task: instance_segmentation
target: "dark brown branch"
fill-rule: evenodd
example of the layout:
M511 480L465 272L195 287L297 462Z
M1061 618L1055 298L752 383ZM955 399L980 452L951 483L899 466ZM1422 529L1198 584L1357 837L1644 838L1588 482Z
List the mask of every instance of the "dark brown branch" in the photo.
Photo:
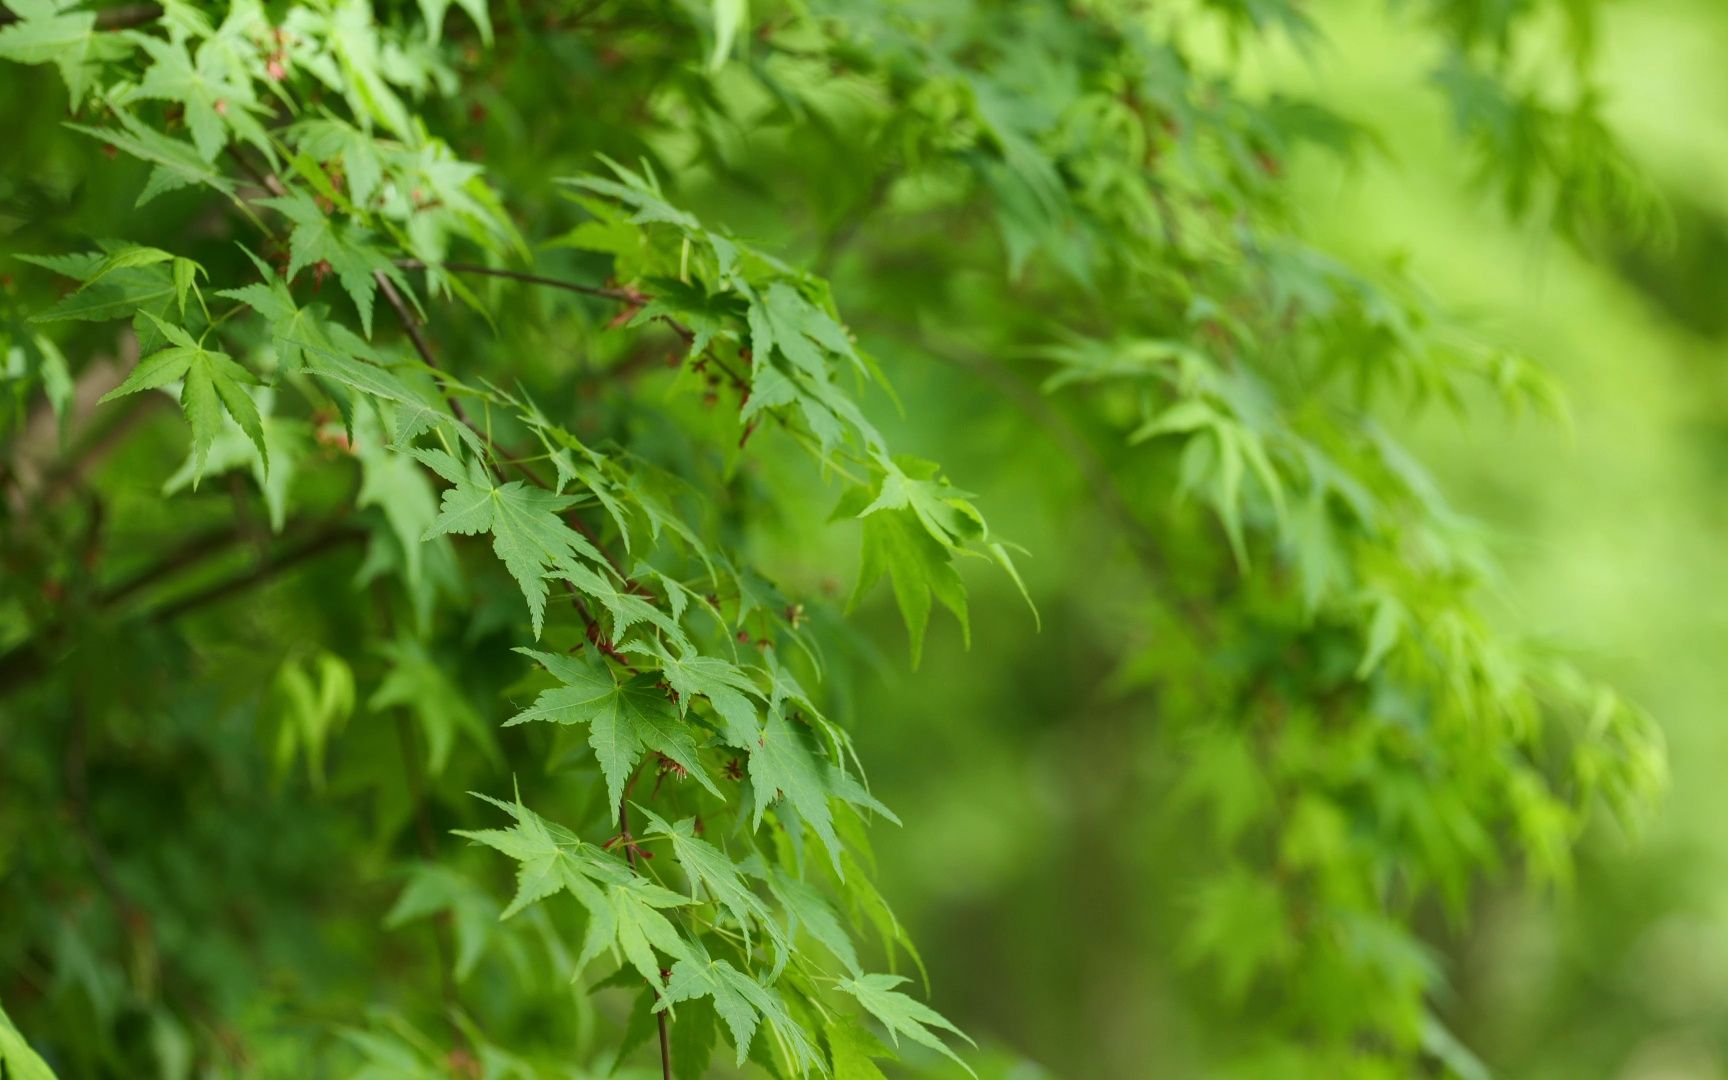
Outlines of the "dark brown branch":
M639 309L655 298L637 290L594 286L568 280L462 262L446 262L441 265L444 269L512 280L608 299ZM660 319L687 342L694 341L694 332L687 326L667 315L660 315ZM417 260L401 260L396 264L405 269L428 269L427 263Z
M148 612L147 619L162 624L209 604L214 603L267 580L301 562L365 537L363 530L340 524L327 526L245 572L201 588ZM0 697L52 672L56 659L56 650L70 627L65 623L50 625L26 642L0 656ZM98 597L91 611L99 615L110 611L124 599L150 583L141 575ZM169 573L195 561L198 554L183 551L170 554L160 565ZM226 546L234 539L201 536L187 547L214 551Z
M138 592L200 561L208 555L224 550L244 538L242 531L237 526L208 530L193 537L181 546L140 572L113 586L99 592L96 597L96 607L105 609L114 607Z
M445 269L515 280L610 299L639 308L651 301L654 297L632 289L624 290L598 287L540 275L506 270L465 263L443 263ZM731 378L741 394L740 409L748 399L749 384L711 353L710 358ZM695 341L694 330L668 315L663 314L658 317L687 343ZM781 426L791 429L791 424L779 410L771 409L767 411ZM418 260L402 260L397 265L407 269L426 269L426 264ZM739 445L742 450L757 426L753 420L742 434Z
M415 349L427 367L435 371L441 370L429 343L420 329L418 320L384 271L375 271L374 276L382 294L393 309ZM472 420L458 398L453 394L446 393L445 400L457 420L475 432L498 457L497 448L490 435ZM505 479L502 466L495 460L488 464L501 483Z
M250 177L273 196L279 198L286 197L288 193L285 187L276 175L263 170L249 160L235 144L229 144L226 151Z
M652 298L633 290L602 287L530 273L463 262L446 262L434 267L420 260L400 260L396 263L401 269L414 270L443 269L456 272L494 277L555 288L576 293L640 305Z
M220 601L270 579L297 564L366 537L364 531L350 526L333 526L269 558L250 570L198 590L151 612L152 621L164 623L201 608Z
M160 5L152 3L140 3L106 10L98 13L95 25L98 30L116 30L132 28L149 23L161 17L162 9ZM20 17L15 13L8 11L0 11L0 28L20 21Z
M632 772L620 799L618 816L620 832L619 840L628 865L634 872L637 868L637 857L634 841L630 831L628 808L630 796L640 770ZM672 1072L668 1024L665 1011L656 1013L663 1080L672 1080ZM656 985L657 996L662 988ZM662 979L667 975L662 971Z

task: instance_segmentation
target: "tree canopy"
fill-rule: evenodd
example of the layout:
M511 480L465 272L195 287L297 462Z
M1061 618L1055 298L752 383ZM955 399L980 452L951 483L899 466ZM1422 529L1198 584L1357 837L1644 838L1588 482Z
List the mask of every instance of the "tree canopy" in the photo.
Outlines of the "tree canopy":
M877 844L911 852L930 835L874 793L867 745L883 680L909 667L998 682L1002 712L1049 710L1038 667L1068 668L1145 734L1128 756L1102 722L1090 744L1098 769L1073 790L1024 792L1072 810L1112 783L1135 791L1134 819L1097 821L1158 849L1167 930L1212 1075L1483 1076L1483 1066L1449 1027L1435 942L1500 874L1563 887L1590 821L1636 822L1662 784L1665 762L1650 718L1559 647L1523 639L1499 612L1493 554L1402 435L1424 413L1566 415L1562 394L1538 365L1453 313L1395 259L1361 264L1316 242L1289 179L1299 161L1376 155L1376 133L1266 74L1269 50L1326 70L1328 10L1287 0L884 0L125 4L7 0L0 64L11 151L0 163L0 340L7 408L0 418L0 1077L475 1077L944 1074L1016 1068L1013 1031L961 1031L880 879ZM1442 102L1501 214L1576 244L1662 216L1600 114L1593 0L1425 0L1399 5L1423 50L1409 76ZM1026 469L1046 508L993 504L940 452L947 427ZM987 718L917 736L916 754L1035 756L1039 747ZM1033 871L1054 881L1109 870L1093 855L1046 849ZM1045 626L1034 656L1002 653L1005 621ZM1068 636L1073 610L1100 612L1107 641ZM1087 569L1082 590L1041 568L1063 558Z

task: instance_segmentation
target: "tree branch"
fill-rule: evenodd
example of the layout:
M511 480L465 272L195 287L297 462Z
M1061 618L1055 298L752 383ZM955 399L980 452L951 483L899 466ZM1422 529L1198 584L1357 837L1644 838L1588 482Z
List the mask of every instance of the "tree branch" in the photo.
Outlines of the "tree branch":
M199 589L148 612L145 618L155 623L165 623L204 606L215 603L269 579L299 563L365 537L365 531L339 523L320 530L244 572ZM69 628L66 623L51 625L21 645L0 656L0 698L53 671L55 664L54 648ZM99 596L91 612L98 615L111 612L122 600L149 584L141 578L134 578ZM208 535L197 538L188 548L197 547L205 553L225 547L231 538L218 539ZM195 555L182 551L170 555L162 564L169 573L195 560Z
M110 9L97 13L95 25L98 30L115 30L126 29L146 24L161 17L163 8L157 3L140 3ZM10 11L0 11L0 28L20 21L20 16Z
M263 582L300 563L365 537L367 533L357 528L345 525L328 528L300 543L267 559L248 571L198 590L151 612L150 618L153 622L166 623L200 608L220 601Z
M635 304L645 303L652 298L633 290L602 287L530 273L463 262L445 262L436 266L430 265L421 260L406 259L398 260L396 265L402 269L423 271L440 268L456 272L494 277L550 287L581 294Z
M630 831L628 808L630 795L640 771L639 767L631 773L620 800L618 815L621 845L627 862L632 871L637 871L637 858L634 841ZM668 1024L665 1011L656 1013L663 1080L673 1080L671 1061ZM657 997L662 987L656 987Z

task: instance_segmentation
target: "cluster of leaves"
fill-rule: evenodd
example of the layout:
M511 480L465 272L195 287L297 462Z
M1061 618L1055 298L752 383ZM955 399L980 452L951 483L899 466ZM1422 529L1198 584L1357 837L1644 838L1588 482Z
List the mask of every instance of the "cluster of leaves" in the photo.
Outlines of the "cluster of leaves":
M1212 822L1215 841L1194 855L1187 951L1206 966L1220 1014L1263 1017L1224 1057L1252 1070L1291 1054L1330 1074L1473 1067L1432 1008L1442 977L1415 927L1425 904L1466 911L1473 885L1508 860L1563 880L1570 846L1593 803L1631 813L1660 779L1660 758L1644 717L1561 662L1495 634L1481 608L1487 562L1377 414L1480 393L1551 411L1557 397L1532 366L1472 341L1395 271L1365 276L1304 245L1280 181L1293 153L1361 151L1368 137L1317 103L1247 93L1188 36L1315 41L1319 28L1291 0L989 4L830 0L744 14L744 4L590 4L505 26L483 3L430 0L384 19L364 0L102 10L31 0L0 31L0 59L57 70L82 162L117 162L81 202L113 204L36 238L27 281L5 295L9 424L8 588L0 614L0 683L35 713L73 712L67 733L0 731L0 751L43 740L15 790L66 801L79 843L56 853L0 838L9 894L35 897L94 881L63 916L35 906L0 942L27 977L0 990L64 1073L308 1072L308 1061L351 1063L359 1075L563 1076L572 1061L607 1069L656 1039L677 1076L751 1062L770 1073L871 1077L892 1045L957 1058L954 1026L902 989L909 939L876 888L866 823L891 813L869 793L847 727L843 671L853 644L813 596L790 597L752 557L752 533L821 486L863 536L854 603L886 577L918 661L938 602L970 633L959 556L974 556L1023 592L1009 550L935 463L893 452L861 401L883 378L820 275L716 223L736 193L822 205L812 264L833 270L865 215L894 213L914 228L871 231L872 276L909 282L853 299L907 344L1041 382L1057 421L1078 425L1090 493L1113 509L1145 595L1144 637L1116 657L1125 691L1159 703L1159 737L1182 764L1162 812ZM269 996L241 999L234 973L255 925L309 902L288 892L265 913L185 900L182 876L215 853L256 892L316 863L327 844L361 880L390 865L407 880L381 918L404 934L431 919L439 996L367 989L368 1021L315 957ZM1547 191L1568 229L1631 189L1585 93L1564 111L1505 88L1517 33L1540 4L1430 4L1446 91L1519 211ZM554 186L531 152L500 178L458 151L461 113L440 103L491 68L495 43L641 90L585 136L545 123L593 153ZM170 769L208 761L212 795L253 810L270 784L301 793L280 842L212 836L117 872L87 780L89 743ZM160 549L111 557L101 497L65 498L82 469L46 474L37 395L86 460L128 432L88 434L82 398L118 399L156 443L188 447L177 471L141 449L114 490L158 485L215 522L210 534L159 521ZM195 664L175 630L257 583L354 542L365 553L322 594L274 598L316 609L314 634L263 612L236 640L204 638L205 653L260 670L243 702L193 692L171 705L136 690ZM865 190L862 206L827 202L815 131ZM85 679L132 633L149 641L114 686ZM0 1052L11 1075L42 1070L0 1013ZM175 398L191 439L165 435L148 408ZM187 227L146 229L137 209L179 206ZM136 342L123 371L97 357ZM47 98L45 72L9 69ZM1278 993L1296 974L1325 993Z
M405 98L452 82L436 43L443 5L430 4L424 30L380 27L366 4L301 5L279 15L244 1L219 14L173 2L145 29L106 31L95 14L36 4L0 34L0 56L58 65L84 135L150 165L137 205L195 186L254 233L233 239L239 274L161 248L117 241L84 253L31 256L29 261L76 284L25 322L36 379L74 378L43 326L128 320L142 356L102 402L163 390L177 398L190 430L190 452L170 491L231 471L255 480L277 535L295 531L304 473L316 468L357 475L350 512L370 547L358 579L413 618L390 637L367 711L412 715L430 779L445 775L457 747L501 767L499 736L431 651L457 627L466 598L493 588L457 539L483 536L522 598L514 616L495 616L561 651L526 651L557 683L502 727L540 721L555 733L539 743L556 763L572 758L565 731L585 731L604 795L593 840L508 801L513 828L458 830L519 863L516 898L496 916L506 921L567 891L586 917L579 951L553 946L543 961L555 983L613 959L594 986L635 986L652 1012L677 1013L679 1076L705 1072L720 1018L740 1066L753 1056L772 1072L875 1072L868 1059L887 1051L863 1025L953 1056L935 1030L956 1028L898 988L905 976L869 972L852 937L861 926L879 929L889 964L905 935L872 884L864 819L890 813L867 792L848 736L801 681L822 675L821 646L768 577L714 532L695 488L618 444L589 445L527 395L440 365L419 324L435 300L496 316L446 259L466 247L480 276L531 253L479 167L461 161L416 119ZM573 308L612 307L644 335L671 328L688 371L721 370L739 395L726 439L740 455L764 422L841 484L865 537L863 589L888 574L918 653L934 596L965 623L965 596L952 559L967 553L1013 568L976 508L929 463L894 455L847 390L877 377L837 317L824 283L674 208L649 175L614 166L614 178L578 177L567 185L581 222L549 243L609 257L608 285L550 280ZM355 705L355 675L338 653L289 658L278 675L277 774L302 758L315 787ZM438 862L418 870L391 918L475 912L475 885ZM459 916L455 975L472 970L504 930ZM387 1073L415 1055L399 1036L360 1031L351 1040L359 1055ZM461 1051L520 1075L540 1073L474 1030ZM394 310L405 336L375 335L380 295ZM352 311L308 299L328 275ZM468 5L482 35L490 33L484 5ZM635 788L643 772L656 776L651 799ZM423 298L406 268L426 270Z

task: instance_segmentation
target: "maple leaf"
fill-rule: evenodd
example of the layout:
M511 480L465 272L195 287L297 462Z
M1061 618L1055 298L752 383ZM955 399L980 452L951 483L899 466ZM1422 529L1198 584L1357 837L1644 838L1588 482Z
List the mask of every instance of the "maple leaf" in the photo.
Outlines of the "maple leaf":
M915 1042L946 1055L972 1075L977 1075L930 1027L936 1027L950 1032L971 1043L971 1039L945 1018L924 1004L893 988L907 981L904 976L881 974L868 974L838 981L838 988L852 995L873 1016L885 1026L896 1043L901 1034Z
M476 792L476 796L511 814L516 824L508 829L454 830L455 834L486 845L519 862L517 892L500 917L506 920L530 905L562 891L569 891L593 915L597 911L611 912L599 887L629 881L633 876L629 868L594 845L587 844L570 831L525 808L518 800L510 804Z
M755 793L754 825L759 827L765 811L781 794L823 841L838 872L840 847L828 801L829 791L815 751L804 736L785 717L782 709L776 704L768 709L766 722L749 756L749 773Z
M358 227L333 221L303 190L288 196L259 200L261 204L277 208L295 225L289 238L290 258L287 275L291 279L302 269L321 262L327 263L357 308L365 334L370 337L377 281L374 275L381 273L391 280L404 295L412 295L412 291L392 260L370 240L370 234Z
M704 997L711 998L718 1014L724 1022L736 1051L736 1064L741 1067L747 1059L752 1038L761 1020L766 1019L780 1039L783 1047L800 1073L819 1063L817 1052L778 995L725 960L711 958L698 941L689 945L690 956L673 965L664 995L654 1011L661 1011L679 1002Z
M428 38L436 42L441 36L444 18L452 0L418 0L426 25ZM454 0L472 18L480 32L484 43L491 45L492 31L487 0Z
M689 955L689 945L660 910L687 904L686 898L633 876L629 881L610 885L606 895L611 915L611 930L613 941L625 958L651 986L661 986L661 965L654 955L654 949L679 960ZM591 934L585 942L579 965L596 956L603 945Z
M126 43L96 30L96 13L63 10L70 5L54 0L11 0L9 6L20 21L0 29L0 58L24 64L53 63L59 70L75 108L82 103L94 75L99 72L103 61L115 60L127 55Z
M56 1080L54 1071L36 1052L13 1024L3 1007L0 1007L0 1072L12 1080Z
M887 1055L889 1050L854 1017L835 1017L825 1025L824 1032L828 1046L835 1080L886 1080L885 1075L874 1063L873 1058Z
M453 485L442 494L440 515L423 535L423 539L450 533L469 535L491 532L495 552L518 583L529 606L536 638L543 628L545 606L549 590L545 576L550 569L572 574L579 570L578 558L601 564L604 558L587 540L561 520L558 513L574 505L577 500L515 481L497 484L477 458L470 458L465 468L446 452L415 448L413 455Z
M951 561L948 549L932 537L914 512L908 509L877 510L863 520L861 565L848 607L853 606L886 572L909 635L913 667L918 665L934 596L960 620L963 631L969 633L965 588Z
M756 923L766 927L783 949L789 944L772 918L769 908L750 888L737 865L721 850L695 835L695 818L685 818L672 825L648 808L638 807L648 822L647 833L669 837L674 856L690 877L693 889L702 888L731 915L743 933L746 952L750 949L751 924Z
M111 110L121 125L120 129L103 129L74 124L68 126L132 156L151 163L154 167L135 204L141 207L163 193L192 185L205 185L230 197L235 195L236 185L200 154L197 148L170 137L144 124L121 109Z
M827 901L815 888L776 867L770 867L766 877L770 892L792 918L790 933L795 934L800 926L833 954L851 974L862 974L854 944Z
M659 661L662 675L678 696L680 713L687 711L693 697L706 697L722 721L722 737L728 744L747 751L757 748L761 730L761 710L746 694L761 698L762 692L751 677L736 665L722 658L703 655L690 650L674 655L657 642L646 645L629 645L625 650L653 656Z
M143 390L158 388L183 379L181 402L192 431L194 487L202 473L209 449L221 431L222 414L225 409L251 440L268 472L268 447L257 407L240 383L257 383L251 373L223 353L206 349L183 329L146 314L159 331L172 345L142 359L122 383L99 399L104 402Z
M612 639L618 642L630 627L644 623L656 627L683 650L690 647L686 636L675 620L663 612L645 597L614 585L611 581L585 566L575 565L559 570L556 576L568 581L583 593L599 602L612 618Z
M678 716L653 673L641 673L619 684L609 669L599 668L577 658L525 649L516 650L539 661L563 686L541 692L532 706L505 722L505 727L532 721L590 725L589 739L608 785L609 806L621 805L625 783L645 750L665 754L717 796L721 794L701 764L692 729Z
M206 162L213 161L225 145L230 127L240 132L255 145L268 148L269 140L256 119L248 112L255 100L250 84L218 71L210 59L217 54L201 50L196 64L183 41L172 42L144 34L132 34L132 39L154 59L137 88L141 98L170 101L183 106L185 120L197 151Z
M939 467L936 463L904 456L884 462L885 472L876 498L857 514L861 519L885 509L910 509L932 538L946 546L952 546L983 535L983 522L969 501L970 495L952 487L939 474Z
M307 424L271 415L275 397L269 388L246 390L258 408L265 446L269 447L269 466L245 432L231 420L224 423L210 446L200 474L196 457L190 454L181 467L163 483L163 494L171 494L190 486L202 475L215 475L235 469L248 469L263 496L273 532L281 533L287 519L289 490L307 448Z
M81 281L81 286L32 318L33 322L43 323L67 320L101 321L134 316L142 310L155 315L167 315L179 289L170 270L160 263L174 258L163 251L164 260L138 254L116 260L116 256L127 252L144 253L157 251L150 248L126 248L116 252L92 252L58 256L20 255L20 259Z

